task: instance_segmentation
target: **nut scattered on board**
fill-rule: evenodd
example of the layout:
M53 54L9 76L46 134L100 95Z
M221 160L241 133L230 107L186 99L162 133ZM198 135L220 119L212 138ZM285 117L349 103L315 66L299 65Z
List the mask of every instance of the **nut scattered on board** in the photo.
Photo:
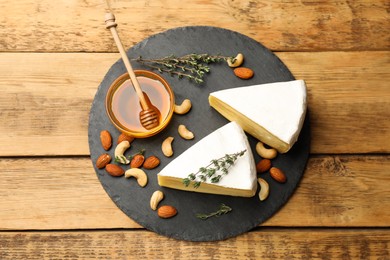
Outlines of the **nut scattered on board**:
M257 173L263 173L267 171L271 168L271 160L267 159L263 159L259 161L256 166Z
M263 178L259 178L257 179L260 186L259 197L260 201L264 201L268 197L269 193L269 185L266 180L263 179Z
M190 140L194 138L194 134L190 131L189 131L185 125L179 125L178 130L179 135L183 138L187 140Z
M131 168L125 172L125 178L128 178L133 177L137 179L137 182L139 186L144 187L147 185L148 179L147 175L146 174L142 169L136 168Z
M251 69L244 67L239 67L234 69L234 74L238 77L242 79L249 79L253 77L254 75L253 69L252 71Z
M130 143L127 141L123 141L117 145L115 149L115 159L120 163L124 164L128 164L131 162L124 156L124 152L130 147Z
M156 168L160 163L160 159L158 157L154 156L149 156L151 157L146 158L143 165L144 168L149 170L152 169Z
M157 210L158 204L163 200L164 196L163 192L159 190L156 190L152 195L150 201L150 206L152 210Z
M109 163L110 163L111 159L111 156L110 155L105 153L105 154L100 155L97 160L96 162L96 166L98 169L102 169L103 168Z
M274 159L277 155L278 153L276 149L272 148L266 148L262 142L258 142L256 145L256 151L262 158L267 159Z
M244 59L244 55L242 53L238 53L235 57L231 59L227 59L228 66L234 68L239 66L243 63Z
M162 146L162 150L163 154L167 157L171 157L173 154L172 141L173 143L174 137L169 136L171 137L168 137L163 141Z
M100 133L100 137L101 143L103 148L107 151L111 148L112 144L112 138L110 132L106 130L102 130Z
M127 141L131 144L135 138L132 136L130 136L124 133L122 133L118 136L117 140L117 144L121 143L123 141Z
M141 154L136 154L132 159L130 163L130 167L133 168L140 168L143 164L145 160L145 157Z
M287 179L285 175L282 170L278 169L280 168L272 167L270 170L270 174L272 178L278 182L283 183L285 183Z
M159 217L165 219L173 217L177 214L177 209L174 207L169 205L166 205L159 207L157 211Z
M184 99L182 103L180 105L176 105L176 103L174 107L174 112L181 115L185 114L189 112L192 106L191 101L188 99Z
M111 176L118 177L122 176L125 172L121 167L115 164L107 164L105 168L105 169Z

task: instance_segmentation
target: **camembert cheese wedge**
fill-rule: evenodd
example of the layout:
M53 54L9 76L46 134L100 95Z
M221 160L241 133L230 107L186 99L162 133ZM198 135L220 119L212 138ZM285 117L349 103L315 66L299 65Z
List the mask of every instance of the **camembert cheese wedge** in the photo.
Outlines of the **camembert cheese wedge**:
M158 184L161 186L188 191L225 195L245 197L254 197L257 187L256 169L252 152L246 135L241 127L235 122L230 122L208 135L181 154L166 166L158 175ZM213 183L208 179L201 183L199 187L195 188L192 181L187 187L182 181L190 174L198 172L199 168L208 166L212 160L221 158L227 154L233 154L247 150L241 157L238 157L234 164L228 168L228 173L221 178L218 182ZM216 174L220 174L219 170Z
M248 133L262 142L276 149L281 153L286 153L293 145L297 140L305 118L306 110L306 86L304 80L295 80L293 81L264 84L228 89L214 92L209 95L209 102L211 106L230 121L235 121Z

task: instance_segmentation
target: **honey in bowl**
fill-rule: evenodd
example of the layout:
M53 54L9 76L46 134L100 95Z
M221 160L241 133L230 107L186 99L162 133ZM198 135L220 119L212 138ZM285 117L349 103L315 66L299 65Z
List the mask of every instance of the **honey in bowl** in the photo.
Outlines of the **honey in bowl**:
M140 102L127 73L119 77L110 87L106 96L106 107L107 113L111 121L120 131L138 138L145 138L156 134L165 128L172 116L174 105L174 95L168 83L161 77L157 74L149 71L140 70L136 70L135 73L149 105L153 105L159 112L159 125L152 129L148 130L141 125L139 114L142 109Z

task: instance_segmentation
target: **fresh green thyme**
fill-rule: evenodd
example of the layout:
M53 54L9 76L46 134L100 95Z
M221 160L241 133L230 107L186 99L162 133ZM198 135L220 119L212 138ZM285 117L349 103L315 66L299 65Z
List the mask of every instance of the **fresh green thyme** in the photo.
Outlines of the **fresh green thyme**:
M126 162L126 157L123 155L119 156L116 156L115 158L115 162L122 163L122 164ZM140 149L142 150L138 150L140 151L132 155L128 156L128 160L130 160L131 161L134 156L139 154L142 155L145 153L145 149Z
M189 174L186 178L183 179L183 183L187 188L193 181L193 187L198 188L202 182L206 182L208 179L213 183L218 183L224 175L228 175L228 169L234 164L237 159L245 154L246 150L232 154L228 154L218 159L211 160L210 164L205 167L201 167L198 172Z
M145 149L142 149L140 150L136 153L132 155L128 156L128 159L131 161L132 160L134 156L139 155L144 155L145 151Z
M126 157L123 155L119 155L121 156L116 156L115 158L115 162L119 163L126 164Z
M217 217L221 215L226 214L231 211L232 211L232 208L222 203L218 211L206 214L204 214L200 213L196 215L196 217L201 219L205 220L211 217L215 216Z
M172 55L161 58L153 59L145 59L141 57L141 56L134 60L150 68L157 70L161 73L168 73L171 77L176 75L179 79L186 78L196 83L200 84L204 82L203 78L205 74L210 72L209 64L228 60L229 59L233 61L235 58L220 55L198 54L192 53L179 57Z

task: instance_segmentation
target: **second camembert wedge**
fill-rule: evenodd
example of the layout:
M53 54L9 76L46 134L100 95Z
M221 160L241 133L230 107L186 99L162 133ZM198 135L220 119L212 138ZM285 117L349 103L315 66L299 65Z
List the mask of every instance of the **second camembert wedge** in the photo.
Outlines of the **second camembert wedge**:
M209 99L210 105L230 121L235 121L248 133L259 140L278 150L281 153L286 153L294 144L297 140L305 118L306 110L306 86L304 80L296 80L292 81L247 86L217 91L210 94Z
M257 181L256 170L253 155L247 137L241 127L235 122L231 122L213 132L198 142L176 158L165 167L158 175L158 182L160 186L189 191L233 196L250 197L254 196L257 188ZM183 181L189 174L197 172L200 168L209 165L211 161L222 157L228 154L237 153L246 150L244 154L236 160L234 164L228 169L228 174L223 176L218 183L213 183L209 180L203 182L196 188L191 185L185 186Z

